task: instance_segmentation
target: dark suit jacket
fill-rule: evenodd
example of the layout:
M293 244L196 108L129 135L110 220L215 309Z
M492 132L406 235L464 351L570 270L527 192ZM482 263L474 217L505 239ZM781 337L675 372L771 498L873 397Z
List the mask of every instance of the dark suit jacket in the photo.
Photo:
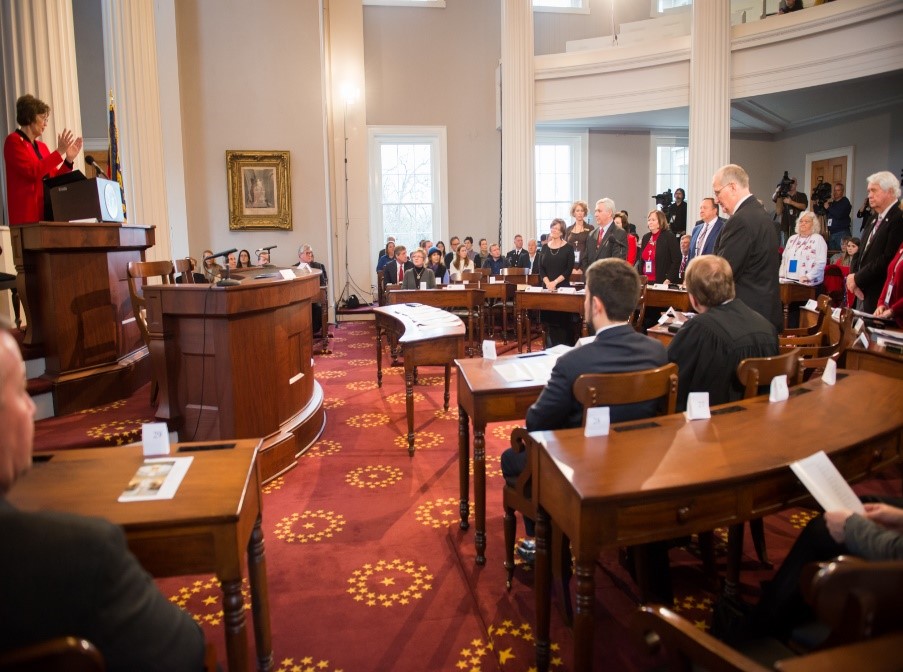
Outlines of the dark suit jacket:
M629 325L622 325L605 330L598 334L593 342L579 347L561 356L554 366L550 380L535 403L528 410L526 418L527 429L531 431L578 427L582 425L583 408L573 395L572 388L576 379L583 373L616 373L655 368L668 362L664 346L653 339L638 333ZM611 422L617 422L647 417L655 414L656 402L615 405L611 407Z
M309 264L312 270L317 270L321 271L320 286L324 287L328 285L328 277L326 269L324 265L319 262L314 261ZM300 267L301 263L300 261L292 266L296 267Z
M711 229L707 234L706 240L703 248L700 254L713 254L716 240L725 222L723 218L717 217ZM692 260L696 255L695 253L697 241L703 230L704 222L700 221L696 223L692 234L688 262Z
M587 238L585 252L581 260L581 266L584 271L596 260L607 258L620 258L626 260L628 248L627 233L612 221L600 244L598 240L599 232L598 227L591 231Z
M660 284L669 281L676 284L679 280L679 269L682 256L680 250L678 238L668 229L661 231L657 240L655 248L655 267L656 271L655 282ZM644 236L638 250L638 257L642 265L642 253L652 236L651 232L647 232Z
M745 304L768 319L780 333L783 328L783 311L780 297L779 276L780 259L778 239L773 222L760 203L751 195L724 224L715 244L714 253L724 257L730 264L734 275L736 294Z
M529 259L529 254L525 248L522 248L518 253L514 248L508 252L506 256L507 265L511 268L529 268L530 264Z
M383 270L384 270L384 285L394 284L398 283L398 268L397 261L394 259L387 263ZM413 268L413 263L409 260L404 263L403 269L405 270Z
M861 310L870 313L875 311L886 279L889 265L903 241L903 212L897 202L888 211L886 218L876 232L873 240L866 244L877 219L877 213L873 213L863 232L861 245L857 254L851 262L850 273L855 274L855 282L865 296Z
M87 638L101 651L109 671L122 670L198 671L203 669L204 649L203 633L190 616L166 598L127 548L122 529L104 520L53 512L21 512L0 498L0 535L4 540L4 549L0 557L0 574L3 578L3 596L0 602L0 652L64 635Z

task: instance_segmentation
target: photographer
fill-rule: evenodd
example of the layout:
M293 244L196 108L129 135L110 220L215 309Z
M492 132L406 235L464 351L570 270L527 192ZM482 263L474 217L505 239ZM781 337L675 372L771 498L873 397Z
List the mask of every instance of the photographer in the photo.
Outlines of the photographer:
M667 212L670 229L678 236L686 232L687 214L687 204L685 200L685 192L681 187L674 190L674 202L670 207Z
M833 250L843 250L842 244L844 237L851 237L851 218L852 204L844 194L844 184L839 182L833 185L832 197L825 202L826 212L826 225L830 235L829 248Z
M785 170L784 177L772 197L776 205L776 212L781 218L779 227L780 241L782 245L787 241L792 231L795 227L796 221L802 211L806 210L808 206L808 197L803 193L797 191L797 178L788 178Z

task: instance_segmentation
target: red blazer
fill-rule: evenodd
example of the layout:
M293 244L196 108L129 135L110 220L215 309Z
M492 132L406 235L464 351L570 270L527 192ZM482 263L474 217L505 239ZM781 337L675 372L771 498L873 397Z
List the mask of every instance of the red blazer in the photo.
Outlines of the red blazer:
M635 265L637 256L637 240L632 234L628 234L627 238L628 242L628 248L626 261L632 266Z
M879 306L884 305L888 306L892 311L892 315L899 326L903 327L903 262L900 261L903 256L903 244L902 244L888 266L887 277L880 295L878 302ZM888 290L891 283L893 284L893 289L888 299Z
M43 176L47 175L54 176L71 171L71 167L64 163L64 158L55 150L51 152L43 142L37 140L37 146L43 158L39 160L33 146L18 132L13 132L6 139L4 145L4 158L6 170L7 203L10 226L44 220Z

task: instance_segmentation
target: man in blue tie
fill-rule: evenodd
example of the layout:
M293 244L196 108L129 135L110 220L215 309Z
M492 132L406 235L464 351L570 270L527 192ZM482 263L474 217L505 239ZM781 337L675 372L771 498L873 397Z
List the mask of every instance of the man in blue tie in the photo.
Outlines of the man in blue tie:
M715 203L714 198L708 197L701 200L699 211L699 219L693 229L688 259L688 264L694 257L706 254L713 254L715 242L725 221L718 214L718 207Z

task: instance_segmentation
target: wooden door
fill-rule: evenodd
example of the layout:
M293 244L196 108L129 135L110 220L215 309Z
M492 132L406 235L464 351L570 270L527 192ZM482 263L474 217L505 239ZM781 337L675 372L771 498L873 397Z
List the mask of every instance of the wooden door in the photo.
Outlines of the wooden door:
M847 156L839 156L817 161L813 161L811 165L810 184L810 191L818 182L818 178L821 177L826 181L832 184L839 182L843 183L846 188Z

